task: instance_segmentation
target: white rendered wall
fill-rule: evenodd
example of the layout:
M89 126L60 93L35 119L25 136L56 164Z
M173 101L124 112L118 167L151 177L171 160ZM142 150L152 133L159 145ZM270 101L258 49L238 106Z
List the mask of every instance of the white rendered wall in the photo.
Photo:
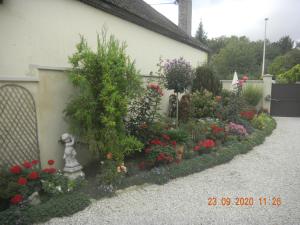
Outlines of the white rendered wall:
M182 57L191 62L194 67L207 61L207 54L197 49L131 23L75 0L4 0L0 7L0 76L13 76L32 75L29 66L31 64L43 66L64 67L69 67L68 58L75 50L75 46L79 41L79 34L84 35L88 42L92 47L96 47L96 38L97 32L100 33L104 25L107 29L109 34L114 34L120 41L126 41L128 47L127 52L136 62L137 68L140 69L142 74L147 75L151 71L155 72L158 61L160 56L171 59L175 58Z

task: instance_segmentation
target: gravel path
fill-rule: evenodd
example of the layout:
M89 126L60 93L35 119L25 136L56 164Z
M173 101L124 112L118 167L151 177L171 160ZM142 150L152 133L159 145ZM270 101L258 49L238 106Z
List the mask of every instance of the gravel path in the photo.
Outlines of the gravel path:
M47 225L76 224L94 225L98 224L135 225L158 225L162 224L179 225L191 224L204 225L212 224L221 225L251 224L256 225L295 225L300 224L300 118L276 118L278 125L272 136L268 137L263 145L257 147L245 155L236 156L231 162L182 178L174 180L162 186L152 185L131 188L121 192L115 197L94 202L89 208L70 217L52 219ZM254 197L254 206L236 206L235 197ZM221 206L220 202L222 197L229 197L232 201L230 206ZM218 197L218 206L208 206L209 197ZM282 205L278 206L272 206L272 197L280 197ZM259 197L266 197L266 205L260 205Z

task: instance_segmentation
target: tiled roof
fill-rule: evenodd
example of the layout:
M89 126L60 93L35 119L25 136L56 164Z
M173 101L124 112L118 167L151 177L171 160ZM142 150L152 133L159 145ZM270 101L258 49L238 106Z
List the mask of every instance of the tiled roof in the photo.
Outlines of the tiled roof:
M188 35L175 24L168 19L142 0L79 0L82 2L102 10L111 14L119 17L128 21L136 24L145 28L161 34L168 37L196 48L207 52L209 51L207 47L192 37Z

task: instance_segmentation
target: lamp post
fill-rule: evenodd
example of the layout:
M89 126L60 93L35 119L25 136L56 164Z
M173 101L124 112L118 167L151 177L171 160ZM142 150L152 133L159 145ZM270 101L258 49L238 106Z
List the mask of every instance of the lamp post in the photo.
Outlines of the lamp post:
M265 26L264 39L263 54L262 68L262 72L261 76L263 77L265 70L265 59L266 45L266 36L267 24L268 18L265 18Z

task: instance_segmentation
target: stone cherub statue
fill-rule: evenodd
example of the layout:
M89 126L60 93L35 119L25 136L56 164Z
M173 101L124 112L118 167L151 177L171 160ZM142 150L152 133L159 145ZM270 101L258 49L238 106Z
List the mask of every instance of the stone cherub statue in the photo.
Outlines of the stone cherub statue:
M76 158L76 153L77 155L75 148L73 147L75 143L75 139L71 134L65 133L61 136L62 143L63 142L65 145L64 155L63 157L65 161L65 166L63 170L68 177L71 178L76 178L79 176L84 176L83 172L81 171L82 167L79 163Z

